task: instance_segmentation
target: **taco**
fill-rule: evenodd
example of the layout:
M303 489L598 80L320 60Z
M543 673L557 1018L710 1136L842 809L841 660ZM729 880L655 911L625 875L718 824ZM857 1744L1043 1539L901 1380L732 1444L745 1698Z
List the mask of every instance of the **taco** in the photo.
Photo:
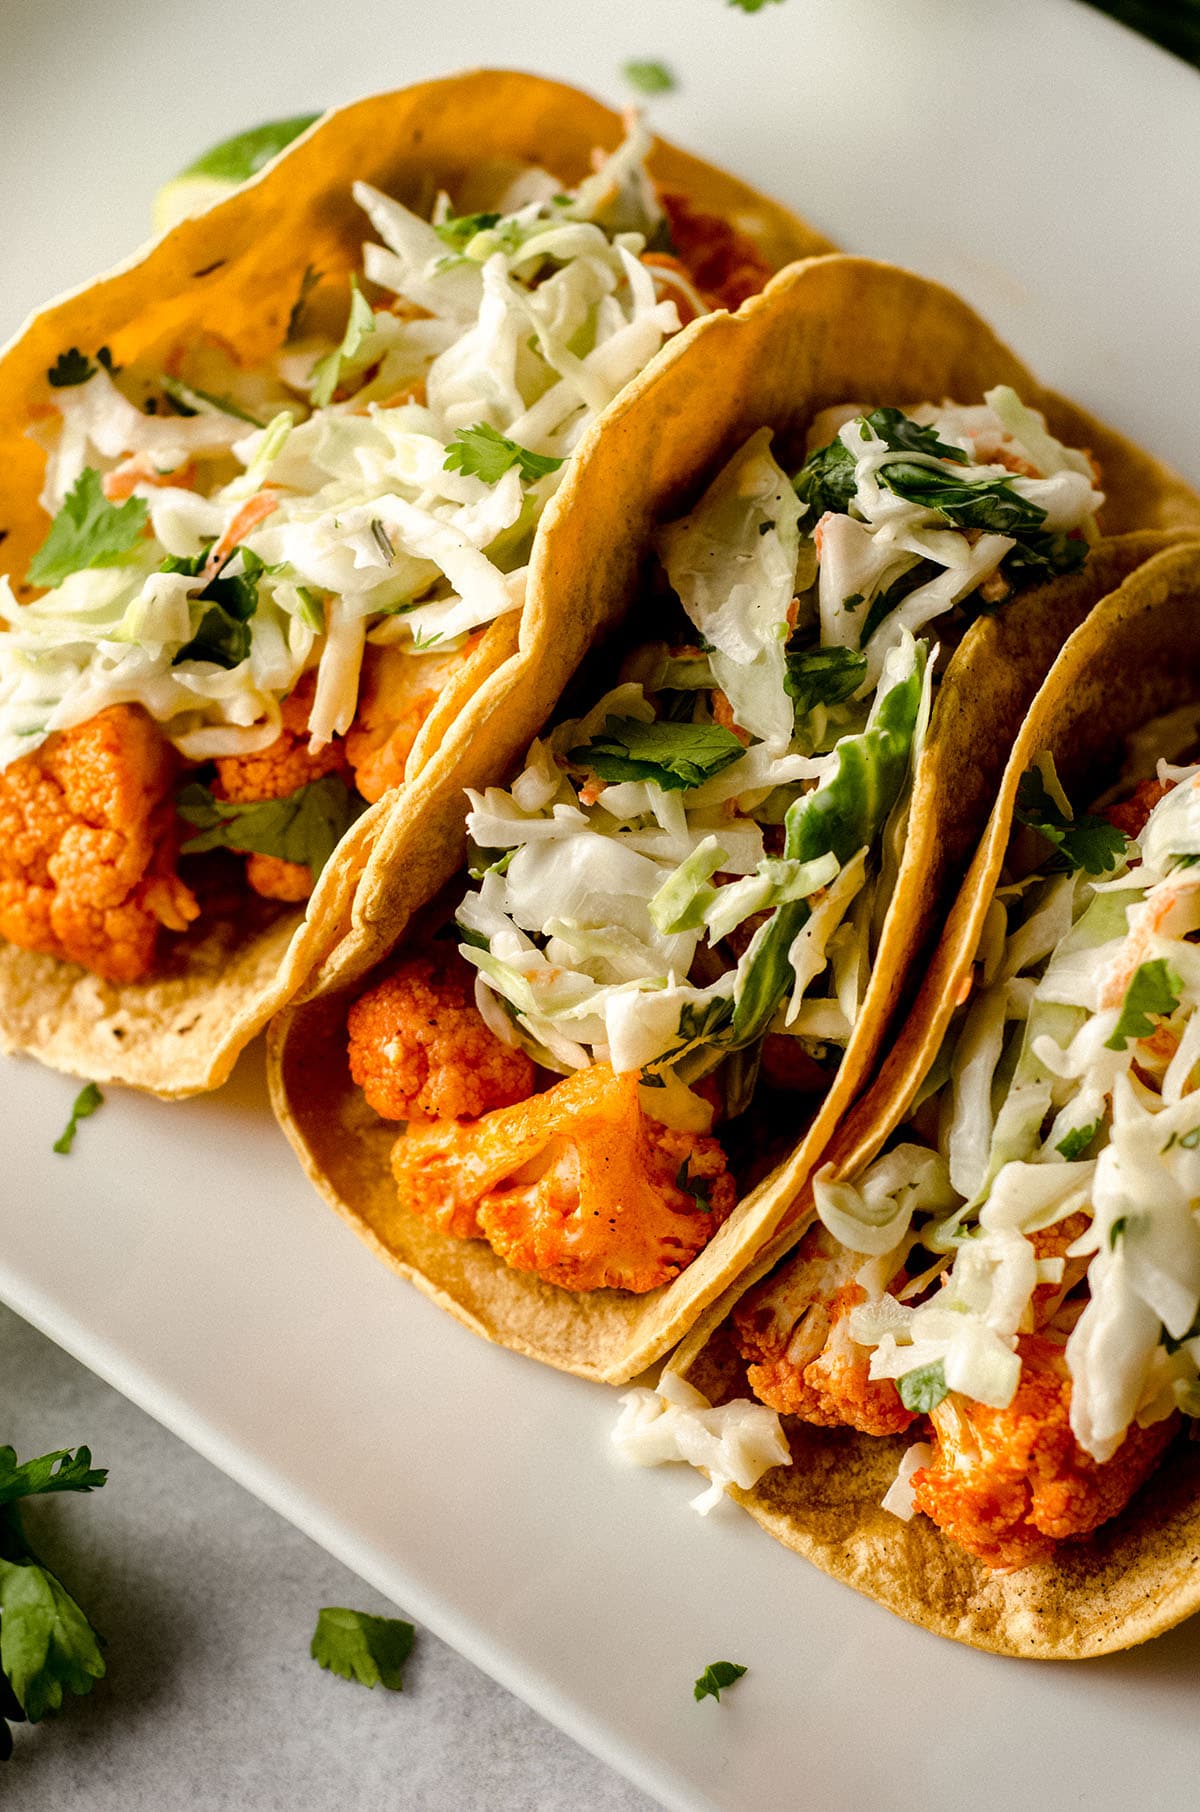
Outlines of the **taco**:
M782 208L575 91L520 73L483 71L373 98L331 113L232 198L181 224L128 265L36 315L0 358L0 615L0 1041L58 1066L176 1096L218 1084L242 1047L335 943L377 828L415 840L404 784L426 764L488 749L516 751L540 719L521 715L589 626L530 567L540 524L590 423L688 319L745 297L783 263L827 244ZM488 683L506 671L539 677L510 689L507 716L490 711Z
M558 554L571 557L575 600L613 629L517 768L442 804L448 876L461 863L463 818L472 843L467 865L433 902L413 875L371 857L379 889L312 999L276 1023L269 1050L276 1109L311 1177L378 1252L476 1330L540 1359L593 1377L624 1380L662 1353L771 1236L872 1064L909 972L976 842L1026 706L1064 638L1108 588L1160 543L1151 534L1091 548L1102 497L1081 437L1102 466L1106 515L1122 528L1196 511L1195 499L1130 447L1048 395L960 300L906 273L853 258L828 258L786 273L736 315L701 320L608 414L560 497ZM932 637L958 651L939 668Z
M1017 739L984 844L918 1003L876 1085L857 1105L801 1204L807 1212L694 1330L672 1361L666 1401L755 1430L756 1457L774 1468L733 1493L782 1542L900 1614L944 1635L1004 1654L1069 1659L1124 1648L1161 1632L1199 1608L1200 1458L1189 1433L1200 1410L1200 974L1196 941L1200 925L1200 546L1162 551L1129 575L1066 642ZM747 1402L750 1393L782 1414L788 1444L773 1454ZM626 1413L650 1429L659 1411L639 1400ZM713 1445L707 1457L732 1477L747 1456L728 1465Z

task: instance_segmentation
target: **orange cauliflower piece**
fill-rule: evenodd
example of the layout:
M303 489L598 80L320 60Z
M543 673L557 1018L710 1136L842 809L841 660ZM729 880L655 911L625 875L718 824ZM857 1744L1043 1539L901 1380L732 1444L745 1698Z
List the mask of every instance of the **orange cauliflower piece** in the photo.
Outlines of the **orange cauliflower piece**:
M672 244L696 287L716 306L736 309L743 300L762 289L774 273L755 245L722 217L698 209L685 194L663 190L658 197L666 215Z
M439 1231L460 1238L483 1237L506 1263L571 1291L613 1288L645 1293L677 1275L700 1251L735 1205L736 1188L717 1140L668 1129L646 1119L639 1105L637 1075L616 1075L608 1065L598 1063L563 1080L541 1094L466 1126L449 1120L409 1130L393 1147L392 1165L402 1205L427 1218Z
M139 707L117 704L78 727L51 735L40 748L0 773L0 935L21 946L79 964L118 984L137 981L153 967L160 927L183 930L200 911L193 896L174 872L173 812L167 798L175 772L175 756L155 724Z
M1177 1415L1143 1429L1133 1424L1113 1458L1101 1464L1077 1446L1069 1425L1071 1381L1066 1372L1062 1346L1043 1336L1024 1336L1018 1344L1023 1366L1017 1392L1007 1408L991 1408L952 1393L930 1413L937 1444L933 1462L913 1475L914 1503L953 1539L993 1570L1009 1572L1049 1557L1058 1541L1086 1534L1120 1512L1151 1471L1177 1431Z
M300 788L331 773L347 775L347 757L342 739L335 737L314 755L308 748L308 726L315 681L307 675L281 704L282 726L278 738L264 750L252 754L217 758L213 796L229 801L254 802L286 797ZM247 856L246 879L251 888L261 896L294 903L308 899L314 884L309 866L253 853Z
M404 780L407 761L424 722L450 680L477 645L483 632L477 633L459 649L440 654L413 654L403 647L368 648L355 720L346 738L346 751L359 793L372 804Z
M852 1340L847 1326L850 1309L867 1299L867 1292L854 1278L868 1260L844 1247L819 1223L808 1231L795 1257L748 1293L733 1313L740 1351L749 1363L748 1380L756 1396L775 1409L820 1426L850 1426L872 1437L906 1431L915 1417L904 1406L892 1379L869 1380L870 1350Z
M1103 811L1103 817L1128 838L1138 839L1153 809L1177 785L1175 781L1163 781L1146 779L1138 783L1127 799L1112 804Z
M447 946L402 964L351 1006L348 1016L350 1068L369 1105L384 1118L450 1120L476 1117L525 1099L534 1089L534 1065L526 1054L503 1043L486 1024L473 1001L473 973L452 948Z

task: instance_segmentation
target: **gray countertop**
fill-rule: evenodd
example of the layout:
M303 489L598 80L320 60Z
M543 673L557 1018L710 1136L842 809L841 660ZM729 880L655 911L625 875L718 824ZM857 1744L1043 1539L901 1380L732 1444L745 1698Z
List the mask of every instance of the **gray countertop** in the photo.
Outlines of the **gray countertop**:
M25 1516L30 1536L106 1638L107 1679L37 1727L17 1726L15 1756L0 1768L0 1798L7 1812L41 1812L71 1804L85 1812L165 1812L184 1803L203 1812L341 1812L351 1804L392 1812L643 1812L652 1802L427 1632L419 1631L401 1694L368 1690L323 1672L308 1655L309 1640L321 1605L345 1605L385 1615L395 1610L349 1571L13 1314L0 1306L0 1441L15 1445L20 1458L86 1442L111 1478L98 1494L44 1499Z

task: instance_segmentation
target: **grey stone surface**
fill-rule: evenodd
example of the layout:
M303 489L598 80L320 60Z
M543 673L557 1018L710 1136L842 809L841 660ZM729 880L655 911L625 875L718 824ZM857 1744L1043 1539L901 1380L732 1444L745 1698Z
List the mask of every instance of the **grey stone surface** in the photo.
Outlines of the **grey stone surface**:
M7 1310L0 1307L0 1441L15 1444L20 1457L86 1442L111 1477L100 1493L44 1499L25 1518L32 1538L107 1638L108 1675L86 1700L70 1700L58 1717L17 1729L14 1759L0 1770L0 1802L8 1812L75 1806L83 1812L343 1812L349 1805L387 1812L649 1812L647 1798L427 1632L419 1632L401 1694L367 1690L321 1671L307 1650L319 1607L335 1603L387 1615L395 1609L310 1541Z

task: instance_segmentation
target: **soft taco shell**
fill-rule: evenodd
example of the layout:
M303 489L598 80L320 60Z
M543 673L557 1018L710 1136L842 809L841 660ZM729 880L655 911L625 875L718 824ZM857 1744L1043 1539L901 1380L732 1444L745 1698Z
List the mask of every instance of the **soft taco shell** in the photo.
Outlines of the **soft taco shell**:
M314 302L339 305L371 229L350 195L354 179L365 179L417 208L430 206L440 188L478 208L523 164L542 163L569 185L588 174L594 148L613 149L624 133L620 116L578 90L519 72L484 70L376 96L331 112L238 193L177 227L110 274L51 304L32 318L0 356L0 573L9 573L17 596L30 595L23 576L49 525L39 503L44 456L26 434L33 412L53 400L45 372L66 347L109 347L117 364L159 361L181 343L216 331L242 363L253 366L277 350L307 267L322 273ZM396 860L423 835L403 794L368 813L340 844L305 912L268 913L251 900L241 923L214 923L144 983L118 987L59 960L0 943L0 1049L28 1051L54 1067L178 1096L217 1086L253 1035L296 991L339 939L374 834L386 824ZM486 742L494 766L512 759L540 722L552 693L529 693L535 712L523 712L515 676L553 655L547 637L571 612L566 595L544 594L534 578L521 631L511 617L495 622L450 683L412 752L409 775L442 752L456 759L482 731L486 709L462 727L456 722L492 674L509 662L508 711ZM779 204L690 154L660 140L649 163L662 187L685 192L701 209L720 214L756 243L774 269L830 244ZM560 561L542 569L542 584L558 584L569 567Z
M1200 1447L1181 1439L1125 1511L1090 1537L1063 1544L1057 1559L1007 1575L992 1574L921 1514L906 1524L879 1506L911 1436L877 1440L847 1429L824 1430L786 1418L793 1464L770 1471L753 1491L732 1493L772 1535L828 1573L931 1631L1001 1654L1044 1659L1084 1658L1131 1646L1166 1630L1200 1608ZM1071 636L1036 697L1012 753L983 844L916 1004L875 1086L862 1098L828 1153L838 1174L853 1175L869 1162L898 1123L936 1054L964 982L1007 846L1020 777L1041 750L1050 749L1066 786L1082 798L1107 786L1122 755L1122 739L1149 718L1200 697L1200 543L1163 551L1130 573ZM812 1217L809 1191L794 1224L703 1318L670 1363L714 1403L751 1394L727 1316L740 1296L784 1255Z
M383 1258L477 1332L550 1364L590 1377L623 1382L668 1350L772 1236L873 1064L913 963L930 942L984 824L1024 712L1065 637L1114 583L1161 544L1152 536L1128 539L1094 554L1082 572L1022 598L967 634L939 689L930 736L916 775L903 863L859 1022L835 1082L787 1163L751 1192L683 1276L644 1297L611 1290L575 1295L507 1267L483 1241L451 1241L398 1207L387 1156L397 1132L370 1111L348 1075L345 1028L349 989L400 940L410 916L430 899L386 828L377 842L353 908L354 927L327 965L314 998L281 1018L272 1030L269 1064L276 1110L306 1170L322 1193ZM1046 412L1053 430L1095 449L1105 469L1113 527L1158 526L1200 519L1200 500L1157 462L1046 391L964 303L944 289L889 266L832 256L787 271L737 313L696 321L616 403L593 430L554 504L534 560L538 602L571 599L536 677L543 718L583 651L582 627L617 624L636 596L639 573L655 524L680 513L748 434L769 423L786 459L801 449L807 423L820 408L849 400L903 404L946 396L974 399L995 382L1008 382ZM464 804L452 777L423 823L442 838L441 859L427 855L440 887L455 875L464 850ZM458 779L479 786L505 778L512 757L480 737ZM510 689L494 715L517 715L531 702Z

